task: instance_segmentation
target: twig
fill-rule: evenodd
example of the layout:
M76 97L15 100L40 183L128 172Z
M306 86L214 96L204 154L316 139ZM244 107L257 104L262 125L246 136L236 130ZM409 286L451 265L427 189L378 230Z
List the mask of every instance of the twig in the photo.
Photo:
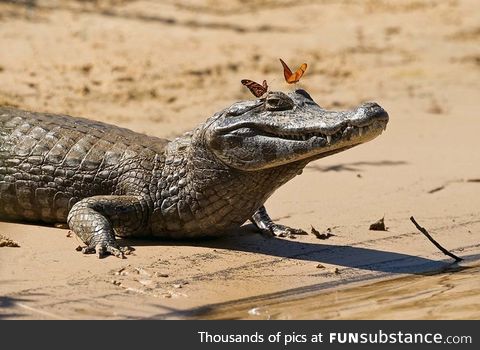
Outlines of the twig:
M437 187L427 192L430 194L443 190L445 187L445 185L444 185Z
M447 255L453 258L457 262L462 261L463 259L455 255L444 248L436 241L433 239L426 229L420 226L416 221L412 215L410 219L412 222L420 232L424 234L436 247L446 255Z

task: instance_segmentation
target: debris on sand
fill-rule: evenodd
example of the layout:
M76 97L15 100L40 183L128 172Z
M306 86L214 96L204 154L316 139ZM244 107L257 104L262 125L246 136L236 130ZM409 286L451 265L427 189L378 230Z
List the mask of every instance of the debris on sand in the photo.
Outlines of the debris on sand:
M436 241L433 238L428 232L425 228L421 227L416 221L412 215L410 219L412 222L420 232L424 234L436 247L446 255L452 257L457 262L462 261L463 259L450 252L444 248Z
M330 238L331 237L336 235L331 232L331 228L327 228L325 232L321 233L312 226L314 225L311 225L311 233L315 235L317 239L325 240Z
M383 217L377 221L369 226L369 230L380 231L387 231L387 229L384 222L384 217Z
M1 234L0 235L0 247L20 247L20 245L16 242L9 238Z
M55 228L64 229L68 229L69 227L67 223L56 223L53 225Z
M442 185L443 186L441 186L434 188L433 189L428 191L429 194L431 194L442 190L446 187Z

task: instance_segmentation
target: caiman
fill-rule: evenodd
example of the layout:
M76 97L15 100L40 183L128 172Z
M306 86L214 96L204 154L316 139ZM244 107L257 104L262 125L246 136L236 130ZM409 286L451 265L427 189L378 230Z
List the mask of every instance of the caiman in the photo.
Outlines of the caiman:
M274 191L301 172L309 162L343 151L373 139L385 130L389 116L377 103L366 103L348 111L331 111L321 108L306 91L299 89L290 93L270 92L263 98L238 102L212 116L193 130L171 141L138 133L116 126L87 119L43 113L34 113L12 108L0 108L0 220L52 223L68 223L69 228L85 243L83 253L97 253L99 257L111 254L124 257L125 248L118 245L114 237L159 237L186 238L227 234L231 229L251 220L261 232L275 235L301 232L296 229L274 223L267 214L264 204Z

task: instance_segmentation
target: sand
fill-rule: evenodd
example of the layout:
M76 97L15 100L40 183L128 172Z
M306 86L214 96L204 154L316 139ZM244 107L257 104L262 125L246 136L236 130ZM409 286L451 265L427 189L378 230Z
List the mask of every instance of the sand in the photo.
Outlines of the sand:
M0 318L45 319L205 318L221 309L223 318L263 318L257 311L315 295L397 277L422 276L427 271L442 271L453 261L436 249L409 221L411 214L446 248L466 259L465 265L477 264L480 257L480 173L478 104L480 99L480 12L477 0L333 1L217 1L48 1L0 2L0 103L25 109L88 117L169 139L191 129L217 111L239 100L252 98L240 79L267 80L272 90L291 90L284 82L278 57L295 67L306 61L310 65L298 86L307 90L323 108L346 109L367 101L376 101L388 111L391 120L385 133L373 141L343 153L311 163L302 174L278 190L266 203L271 216L282 223L310 231L310 224L322 233L329 227L335 235L323 241L313 235L271 239L256 234L249 224L223 238L204 241L129 241L136 251L125 260L111 257L101 260L74 251L80 243L76 237L67 237L67 229L0 222L0 235L17 243L20 247L0 247ZM443 305L436 303L429 312L415 313L415 303L405 304L401 312L386 312L385 318L433 318ZM348 314L327 312L328 318L370 318L375 309L381 315L382 305L373 303ZM371 231L368 226L384 216L388 231ZM445 318L480 318L478 312L446 314ZM478 281L478 269L470 269L471 282ZM287 307L277 318L290 318Z

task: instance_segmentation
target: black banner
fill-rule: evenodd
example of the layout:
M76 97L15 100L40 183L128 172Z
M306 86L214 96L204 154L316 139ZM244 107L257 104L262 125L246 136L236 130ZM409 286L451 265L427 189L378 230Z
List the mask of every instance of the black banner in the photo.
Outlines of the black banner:
M193 349L320 349L478 349L479 321L6 321L1 323L2 349L14 349L31 346L33 341L36 348L86 349L90 348L131 349L141 348L164 349L178 348Z

